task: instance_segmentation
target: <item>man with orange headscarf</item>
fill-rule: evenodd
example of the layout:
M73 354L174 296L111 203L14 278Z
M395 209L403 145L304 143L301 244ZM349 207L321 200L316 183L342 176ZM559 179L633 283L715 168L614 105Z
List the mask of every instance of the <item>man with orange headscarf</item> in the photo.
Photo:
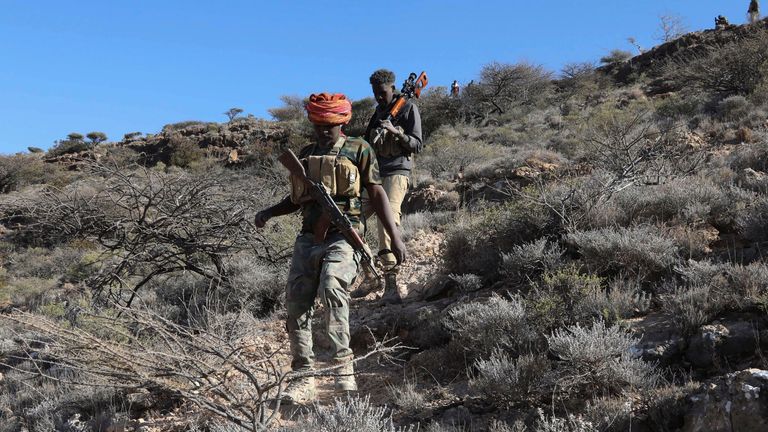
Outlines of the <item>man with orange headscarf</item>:
M335 382L336 391L348 392L357 390L352 363L354 354L350 348L348 288L357 276L359 260L352 247L333 226L323 236L320 228L323 210L307 193L300 182L293 179L291 194L275 205L257 213L254 223L262 228L270 218L301 210L303 220L301 232L296 241L286 291L287 326L292 356L292 369L300 375L310 375L314 364L311 324L315 298L318 294L324 304L328 335L332 346L333 360L339 367ZM405 261L406 251L393 217L386 194L382 188L376 155L364 139L347 137L341 133L341 126L351 120L351 105L344 95L322 93L310 96L306 108L309 119L314 125L316 142L302 149L298 155L311 179L324 183L336 203L362 235L363 231L361 193L364 188L374 209L392 239L391 248L399 263ZM290 403L307 402L315 397L314 377L306 376L290 382L284 394L284 401Z

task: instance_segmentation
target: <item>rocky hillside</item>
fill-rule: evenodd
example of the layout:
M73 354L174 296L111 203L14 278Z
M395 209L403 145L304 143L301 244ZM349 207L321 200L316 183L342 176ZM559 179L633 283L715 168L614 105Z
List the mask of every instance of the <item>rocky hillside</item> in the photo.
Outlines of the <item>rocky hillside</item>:
M768 240L768 80L768 33L763 23L688 34L625 62L598 68L573 64L558 77L536 65L490 63L481 70L476 83L454 98L438 87L425 93L419 102L428 136L414 173L401 227L411 258L401 269L403 305L383 305L378 291L351 302L352 345L357 358L359 394L341 398L333 392L321 304L314 319L320 393L316 405L277 407L273 399L291 376L283 326L283 288L299 217L275 218L261 231L252 224L254 213L286 194L285 172L275 162L275 150L308 142L305 118L280 123L243 119L224 124L192 122L169 125L155 135L135 135L64 156L16 155L0 159L0 306L0 431L168 430L403 431L754 431L767 430L768 354L768 265L762 252Z

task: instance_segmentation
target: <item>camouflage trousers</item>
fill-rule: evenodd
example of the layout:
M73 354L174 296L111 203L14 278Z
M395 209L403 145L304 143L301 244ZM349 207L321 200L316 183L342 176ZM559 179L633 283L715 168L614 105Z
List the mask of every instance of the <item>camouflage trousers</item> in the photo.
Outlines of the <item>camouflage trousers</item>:
M358 260L353 249L341 234L332 234L322 243L316 244L312 234L302 234L296 239L286 290L287 328L293 360L291 365L294 371L312 369L314 362L312 335L312 317L314 312L315 298L319 295L324 307L326 325L334 360L346 359L353 354L350 348L349 313L349 299L348 288L354 281L358 272Z
M382 177L382 185L387 195L395 223L399 229L401 222L401 216L402 212L401 207L409 186L409 177L402 175L390 175L392 176ZM379 250L391 249L391 239L384 228L383 223L377 218L378 237L379 245ZM364 191L362 198L363 216L366 220L375 213L366 192ZM380 257L381 262L385 268L390 268L396 265L397 261L393 253L385 254Z

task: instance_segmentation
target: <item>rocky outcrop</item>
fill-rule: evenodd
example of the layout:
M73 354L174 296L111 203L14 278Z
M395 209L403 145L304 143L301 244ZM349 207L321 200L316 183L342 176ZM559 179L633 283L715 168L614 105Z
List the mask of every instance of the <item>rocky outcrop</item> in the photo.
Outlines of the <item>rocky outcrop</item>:
M231 163L246 163L250 160L272 153L275 148L287 144L292 131L281 123L249 118L241 118L228 123L194 122L185 122L167 125L157 134L149 134L143 137L134 137L115 144L145 155L149 164L160 162L167 163L174 148L185 144L204 149L207 155Z
M620 82L626 82L631 77L654 70L657 66L662 65L673 56L698 53L710 47L715 47L728 44L753 34L756 29L768 29L768 18L752 25L728 26L721 29L713 29L689 33L666 43L657 46L624 62L612 63L598 69L603 72L614 77ZM652 94L660 94L674 90L655 85Z
M685 418L685 422L682 432L755 432L768 430L768 371L759 369L747 369L714 379L701 386L700 390L688 397L689 406Z

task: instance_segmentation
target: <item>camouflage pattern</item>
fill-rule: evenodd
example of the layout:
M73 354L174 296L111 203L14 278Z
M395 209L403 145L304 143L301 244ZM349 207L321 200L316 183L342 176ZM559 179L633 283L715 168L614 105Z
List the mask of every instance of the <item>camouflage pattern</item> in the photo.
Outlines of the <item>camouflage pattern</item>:
M349 324L349 300L348 287L352 285L358 273L358 260L351 245L338 233L330 234L323 243L315 243L313 235L306 232L298 237L295 244L286 291L287 327L293 360L291 369L298 371L312 369L314 362L312 338L312 320L315 298L319 295L324 307L328 335L331 342L333 360L342 361L351 357L353 353L349 346L350 339Z
M345 157L354 163L358 168L361 181L361 187L363 191L367 185L382 183L376 156L370 145L364 140L360 138L348 137L339 152L339 156ZM362 203L360 198L334 197L337 204L361 233L363 229L363 223L360 216L362 212ZM314 202L309 202L302 205L302 214L303 218L302 233L311 233L314 225L322 214L322 207ZM298 156L301 159L313 155L323 155L328 153L332 148L321 148L315 145L303 147Z

